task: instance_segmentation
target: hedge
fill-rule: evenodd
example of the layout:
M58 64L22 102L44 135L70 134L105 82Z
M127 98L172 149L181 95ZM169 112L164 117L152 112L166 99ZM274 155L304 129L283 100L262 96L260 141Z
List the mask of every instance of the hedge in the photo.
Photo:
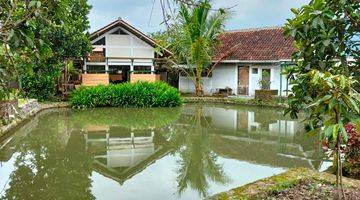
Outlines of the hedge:
M107 86L101 85L93 87L81 87L73 92L70 96L70 103L73 107L80 108L107 107L175 107L181 105L182 101L180 94L177 89L174 88L163 82L157 82L153 83L147 82L139 82L135 83L126 83L114 85L109 85Z

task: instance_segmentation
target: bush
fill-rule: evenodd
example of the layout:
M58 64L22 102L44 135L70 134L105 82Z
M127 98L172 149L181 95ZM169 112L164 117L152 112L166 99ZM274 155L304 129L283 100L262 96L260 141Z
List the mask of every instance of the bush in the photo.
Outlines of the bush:
M345 156L344 171L344 175L352 178L359 179L360 179L360 135L358 131L357 130L357 126L353 124L350 123L345 126L345 129L348 134L348 140L347 147L345 150Z
M105 86L101 85L93 87L81 87L73 92L70 97L70 102L73 107L81 108L98 107L109 107L107 106L116 107L172 107L179 106L182 102L179 92L174 88L163 82L157 82L153 83L145 82L139 82L135 83L126 83L115 85L111 85Z
M55 96L56 92L56 82L53 77L52 77L45 75L40 75L32 76L34 75L30 75L26 77L24 76L21 81L22 81L22 88L25 97L30 98L38 99L40 101L44 101L52 99Z
M43 61L41 64L35 63L36 66L31 66L32 69L30 71L24 70L21 71L21 76L20 80L22 92L24 97L37 99L40 101L45 101L54 99L57 91L57 81L61 74L62 63L59 63L47 61ZM25 68L27 67L22 67Z

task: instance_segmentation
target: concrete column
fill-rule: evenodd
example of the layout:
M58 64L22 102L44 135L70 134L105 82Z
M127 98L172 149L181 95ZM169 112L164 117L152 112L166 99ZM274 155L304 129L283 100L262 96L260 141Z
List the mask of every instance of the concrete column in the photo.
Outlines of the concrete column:
M105 73L108 74L109 72L108 58L105 58Z
M84 60L83 70L86 75L87 72L87 62L85 57Z
M154 62L152 60L151 70L151 74L154 74L155 72Z
M133 73L134 71L134 59L131 59L130 69L130 73Z

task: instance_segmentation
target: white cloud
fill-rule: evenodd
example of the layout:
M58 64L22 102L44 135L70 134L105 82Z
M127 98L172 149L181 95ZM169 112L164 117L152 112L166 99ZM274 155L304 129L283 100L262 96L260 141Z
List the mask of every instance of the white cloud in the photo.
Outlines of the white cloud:
M161 7L158 0L155 0L155 5L151 16L151 9L153 4L153 0L89 0L89 2L93 7L89 16L92 32L101 27L120 17L121 17L139 29L146 33L159 30L161 29L162 15ZM282 25L291 15L290 8L295 7L299 7L309 2L309 0L213 0L214 6L215 8L226 7L224 8L233 7L231 10L233 14L227 25L227 29L235 29L255 27L273 26Z

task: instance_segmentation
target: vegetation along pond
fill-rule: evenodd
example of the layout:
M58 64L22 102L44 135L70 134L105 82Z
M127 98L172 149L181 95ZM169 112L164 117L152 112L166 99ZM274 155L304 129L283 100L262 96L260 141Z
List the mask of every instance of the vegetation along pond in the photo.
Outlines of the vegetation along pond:
M182 107L174 108L141 109L129 108L102 108L83 110L65 109L44 111L25 124L0 143L0 199L121 199L128 200L147 199L153 200L166 199L199 199L279 173L293 167L305 167L317 170L324 170L330 163L322 159L323 155L316 137L306 136L302 124L283 116L281 110L251 107L232 106L219 104L187 104Z

